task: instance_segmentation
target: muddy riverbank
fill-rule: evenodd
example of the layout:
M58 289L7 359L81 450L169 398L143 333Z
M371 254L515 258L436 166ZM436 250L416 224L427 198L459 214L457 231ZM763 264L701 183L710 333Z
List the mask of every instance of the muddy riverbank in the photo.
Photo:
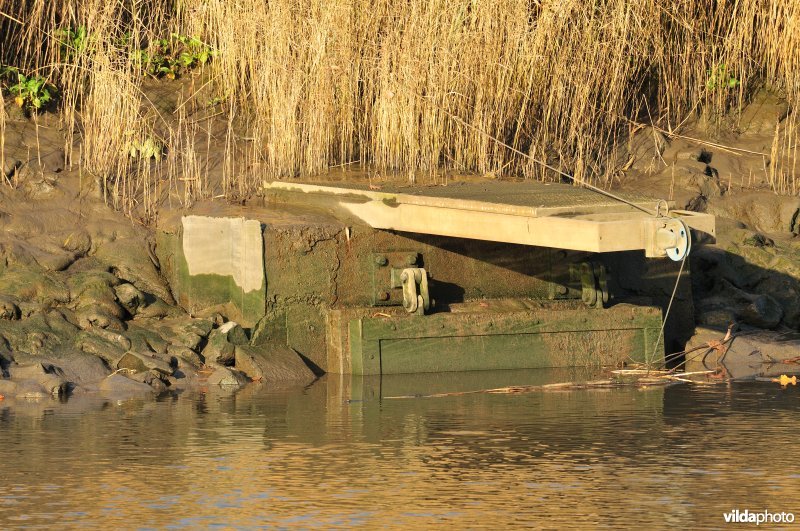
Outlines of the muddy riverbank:
M64 162L64 137L52 115L27 116L7 104L3 159L5 186L0 186L0 340L0 394L7 400L96 393L117 397L220 385L237 387L254 380L275 384L286 381L309 382L315 377L295 352L281 345L251 346L250 332L230 320L223 306L192 315L177 304L159 265L152 226L117 212L107 202L112 185ZM707 211L718 216L718 242L696 248L690 258L696 322L702 333L690 346L708 342L734 324L743 332L762 331L756 336L774 358L798 346L783 340L800 327L800 198L773 194L751 178L759 156L736 149L755 152L765 133L763 128L737 137L731 148L713 153L708 141L674 140L654 131L637 133L631 141L629 170L616 188L672 199L678 207ZM165 193L161 211L178 209L175 190ZM383 178L376 178L371 186L380 187ZM749 181L741 176L749 170Z
M252 349L246 331L213 309L201 315L190 315L177 305L160 271L152 230L113 210L102 200L97 181L79 171L65 170L58 131L53 123L37 124L21 115L6 135L5 175L14 186L0 186L0 346L0 393L6 400L74 395L93 391L112 397L195 388L201 385L239 386L253 380L275 381L286 379L311 381L314 376L293 352L275 347L269 362ZM23 160L14 156L39 128L38 144L49 151L46 157Z

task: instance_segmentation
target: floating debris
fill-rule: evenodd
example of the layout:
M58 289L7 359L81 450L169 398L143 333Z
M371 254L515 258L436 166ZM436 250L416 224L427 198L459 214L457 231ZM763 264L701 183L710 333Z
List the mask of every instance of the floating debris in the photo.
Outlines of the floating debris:
M714 371L699 371L673 374L666 370L627 369L609 371L616 377L612 378L581 382L561 382L541 385L521 386L514 386L459 392L392 396L382 397L386 399L435 398L471 395L476 394L522 394L526 393L583 390L635 387L645 388L656 386L668 386L683 383L707 383L707 382L684 378L688 376L700 376L713 377Z
M780 385L784 387L790 384L793 385L797 385L797 375L790 376L783 374L777 378L759 377L755 378L756 381L767 382L780 383Z

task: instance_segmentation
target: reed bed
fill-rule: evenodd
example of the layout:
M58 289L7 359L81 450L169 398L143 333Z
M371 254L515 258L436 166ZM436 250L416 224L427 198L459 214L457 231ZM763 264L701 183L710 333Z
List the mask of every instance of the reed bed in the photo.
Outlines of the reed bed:
M378 172L399 172L411 180L438 181L449 171L552 179L558 176L538 163L542 161L580 179L608 185L627 157L624 141L635 123L653 123L670 132L698 116L710 122L736 114L755 92L764 87L782 94L792 107L800 101L800 0L591 0L237 0L53 0L0 0L0 61L28 72L40 72L60 89L59 111L69 132L66 148L72 159L97 178L122 209L144 208L152 216L160 199L173 190L187 203L213 193L207 147L212 143L225 147L220 170L223 193L230 197L246 196L265 178L289 178L323 173L334 167L355 163ZM195 37L212 51L208 60L184 73L179 106L167 113L148 98L146 65L139 49L152 52L159 39L172 34ZM798 129L794 112L777 127L768 173L769 184L780 193L798 193L797 161ZM216 115L226 129L212 133L197 126L199 115ZM85 28L86 38L77 46L64 45L63 29ZM164 160L136 148L147 141L163 147ZM531 155L522 158L499 142Z

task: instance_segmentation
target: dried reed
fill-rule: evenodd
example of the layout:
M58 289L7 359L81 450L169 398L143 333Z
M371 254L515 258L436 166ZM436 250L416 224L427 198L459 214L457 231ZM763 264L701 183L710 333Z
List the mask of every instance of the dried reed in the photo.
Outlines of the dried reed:
M179 0L56 0L52 2L0 0L0 59L6 63L46 73L62 91L61 113L68 128L67 151L80 141L85 169L97 175L123 209L152 208L172 190L183 203L214 193L208 182L210 164L197 142L224 144L222 191L229 196L245 195L264 178L317 174L357 160L372 170L397 172L434 181L447 171L521 175L545 180L553 174L493 142L485 133L579 178L608 184L628 157L621 152L630 119L651 122L672 133L692 115L712 120L741 108L759 87L782 92L791 106L800 102L800 0L681 1L629 0L407 0L403 2L388 0ZM207 89L192 92L193 101L169 116L154 111L143 96L141 60L127 52L122 42L143 46L172 32L199 37L217 52L196 80ZM772 187L780 193L798 193L797 168L798 126L791 112L776 134L768 177ZM206 104L198 97L220 101L226 132L203 135L190 111ZM130 141L156 136L168 145L165 165L130 157ZM88 29L89 45L66 58L55 34L59 28L81 26Z

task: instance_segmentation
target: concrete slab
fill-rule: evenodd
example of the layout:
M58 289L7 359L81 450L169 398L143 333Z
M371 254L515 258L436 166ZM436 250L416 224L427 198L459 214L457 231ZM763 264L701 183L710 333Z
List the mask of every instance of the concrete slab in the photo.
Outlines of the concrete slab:
M696 232L696 236L711 240L715 239L715 223L712 215L677 210L667 214L665 203L632 195L625 199L639 208L589 190L570 186L532 182L480 184L475 183L456 186L419 188L373 191L360 185L324 184L309 184L290 182L267 182L264 186L267 196L283 201L318 205L338 213L340 217L355 219L373 228L389 230L601 253L643 249L648 257L663 257L676 244L663 240L661 233L675 218Z
M260 222L255 220L247 220L243 218L221 218L202 216L186 216L182 219L183 231L182 245L189 275L211 274L232 277L236 285L245 293L261 288L264 282L263 241Z

